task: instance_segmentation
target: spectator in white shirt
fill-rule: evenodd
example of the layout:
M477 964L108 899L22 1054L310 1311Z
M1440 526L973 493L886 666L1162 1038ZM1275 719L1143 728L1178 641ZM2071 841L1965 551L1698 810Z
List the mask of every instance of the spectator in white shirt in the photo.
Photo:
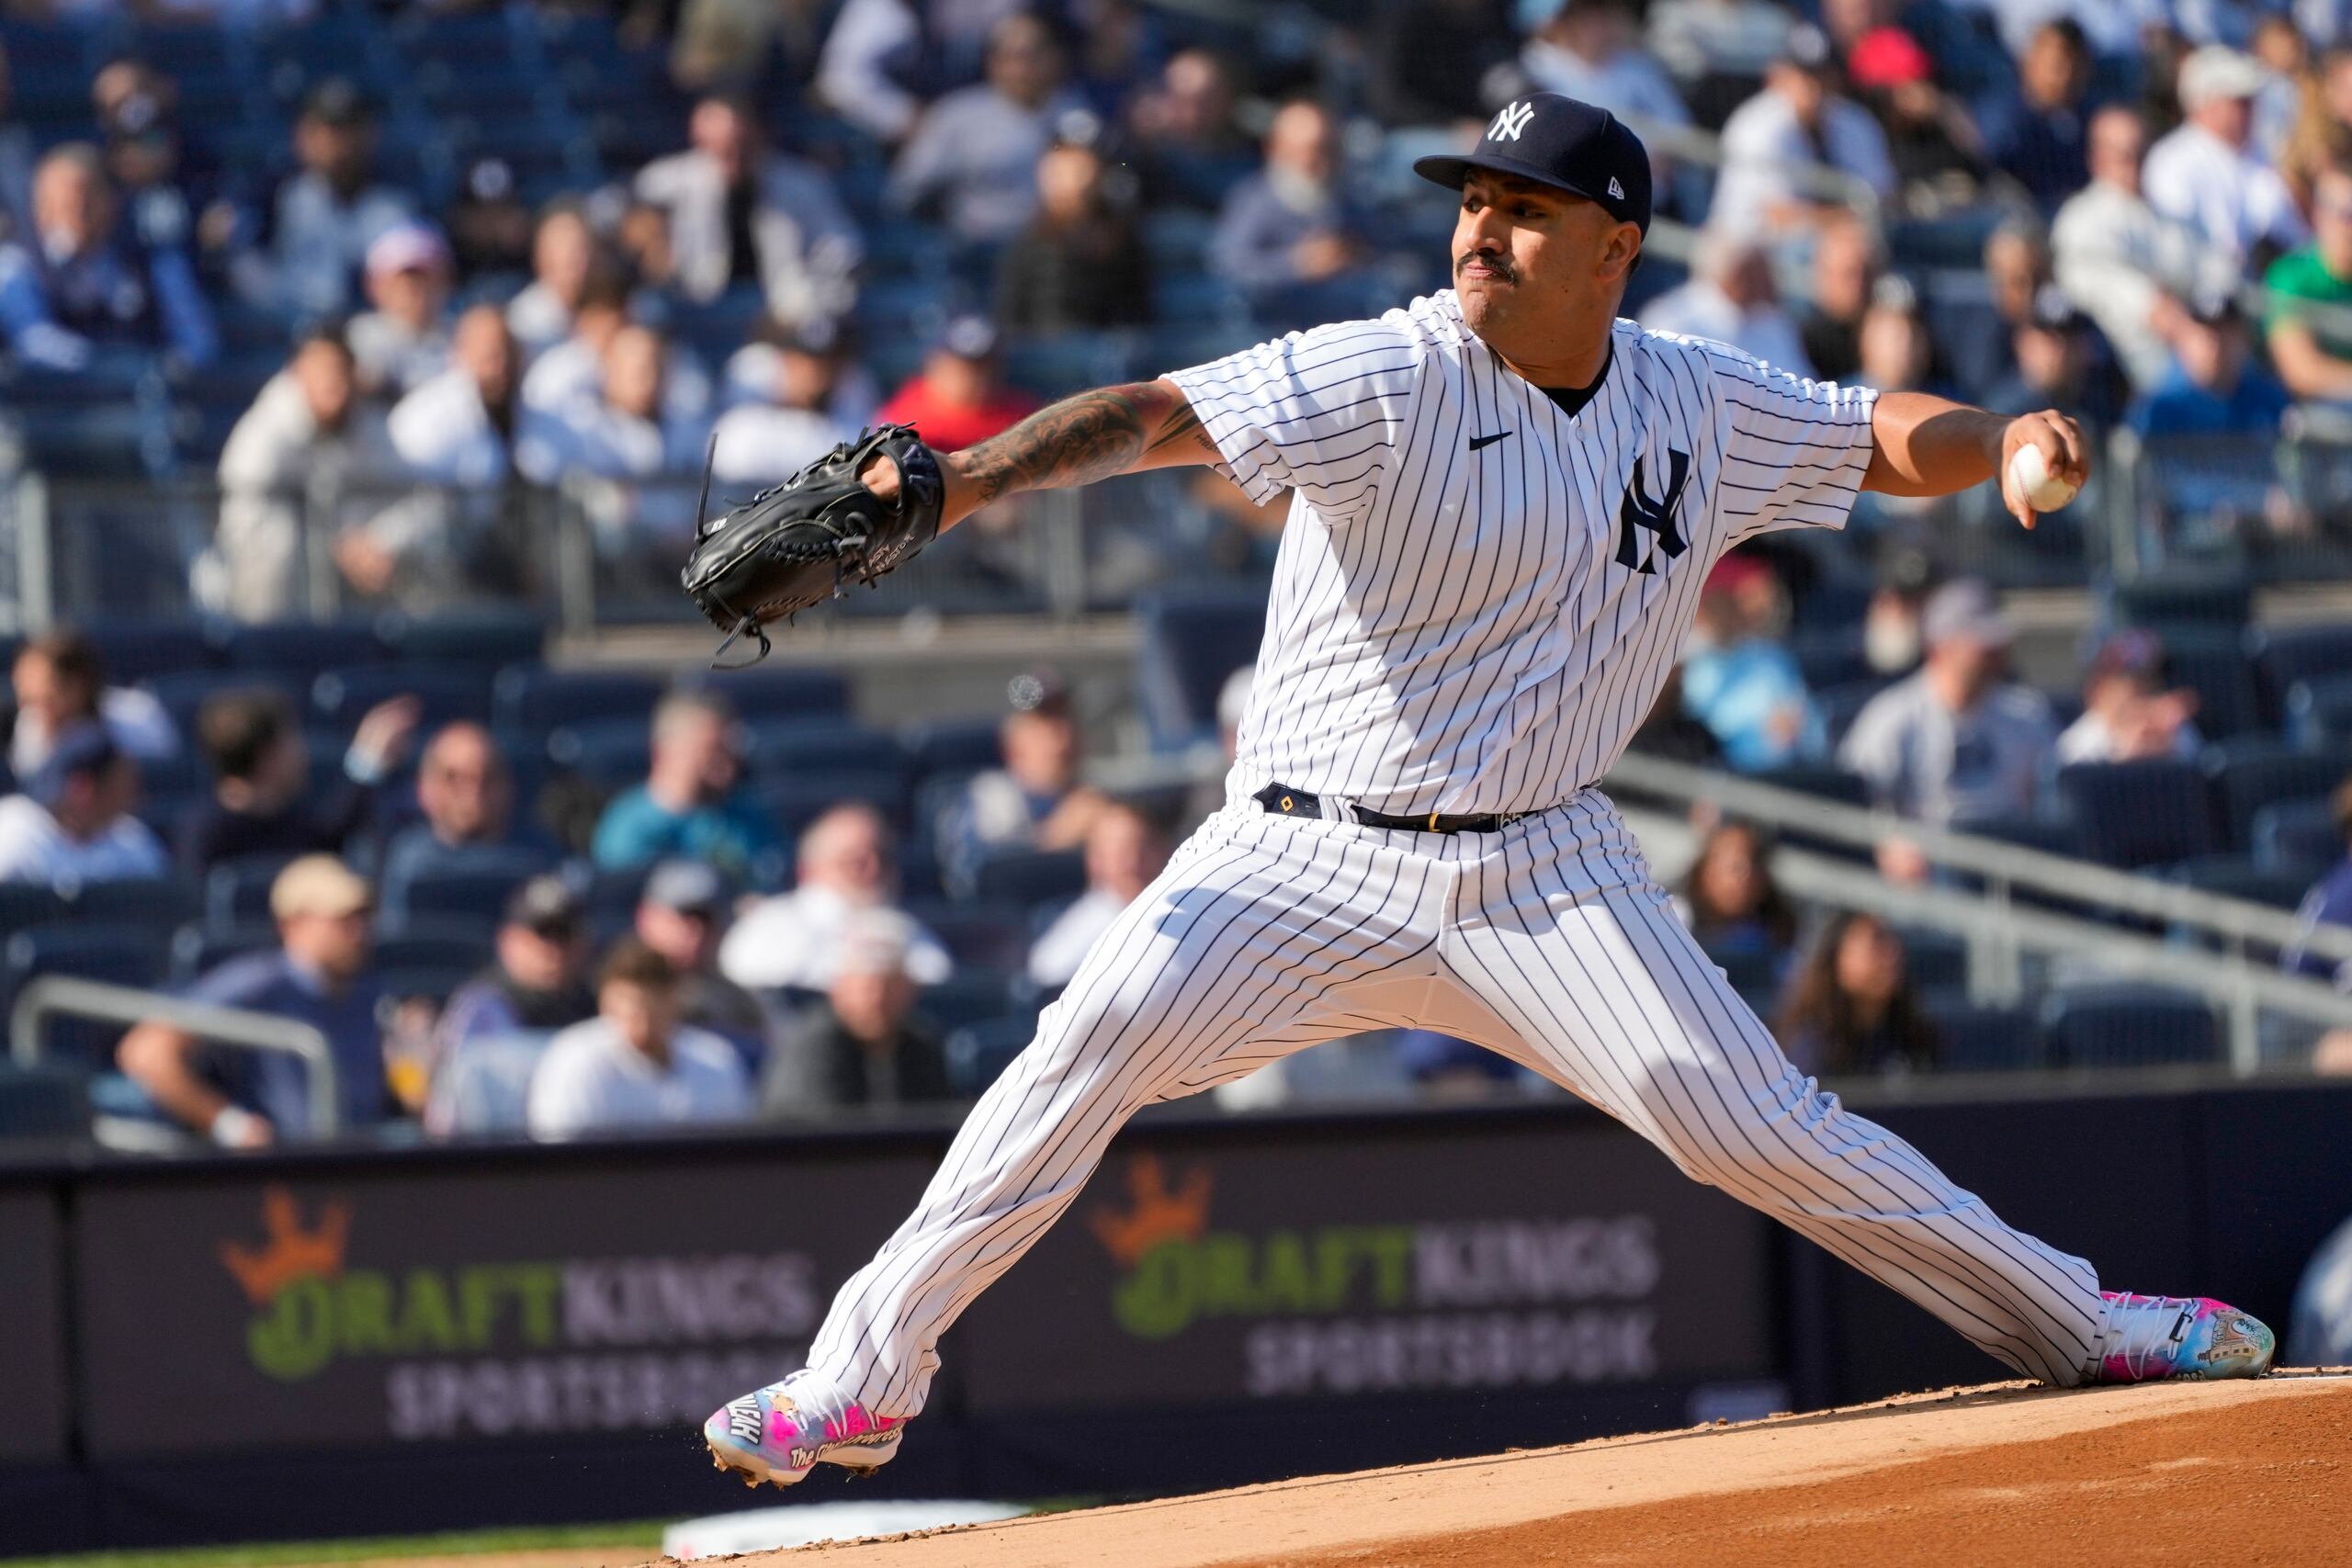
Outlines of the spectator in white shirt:
M453 367L404 397L390 415L390 434L396 451L421 479L435 484L476 486L498 483L508 474L517 412L518 364L516 345L503 316L494 307L481 304L461 315L453 334Z
M633 182L636 197L666 211L676 285L688 299L707 302L737 286L759 289L772 316L788 321L843 315L855 301L854 272L862 256L863 237L824 174L811 164L763 146L756 119L743 103L715 96L697 104L690 123L691 149L649 164Z
M736 1050L715 1033L680 1024L679 976L669 961L634 937L616 943L599 972L597 1017L560 1032L549 1043L534 1070L527 1097L527 1123L533 1137L559 1141L589 1134L729 1122L748 1118L755 1108L752 1090Z
M1844 206L1801 186L1792 175L1795 165L1823 164L1855 177L1884 200L1895 194L1896 179L1883 130L1869 110L1832 91L1833 57L1819 29L1802 25L1792 31L1782 54L1767 74L1765 89L1736 110L1723 127L1724 164L1708 222L1738 233L1781 233L1810 229Z
M545 419L530 418L517 450L518 469L536 483L553 485L568 476L612 483L589 486L583 498L588 521L608 553L632 547L632 535L647 529L675 534L692 531L694 492L682 486L647 485L667 474L690 470L703 459L707 427L698 417L701 398L690 399L692 411L672 405L690 401L671 397L670 348L650 327L623 323L605 342L593 394L569 399Z
M164 760L178 754L182 742L168 714L150 693L135 687L107 686L104 669L95 644L78 631L62 627L31 638L18 653L11 672L17 711L6 754L10 772L18 779L30 778L49 757L59 737L85 723L98 723L121 752L138 761Z
M22 784L22 793L0 800L0 883L30 884L68 892L86 883L163 876L169 867L165 852L152 831L130 813L138 795L136 765L118 749L102 725L85 724L61 735L44 763Z
M2158 213L2186 225L2211 249L2228 257L2235 268L2268 259L2259 252L2284 250L2303 243L2308 231L2282 176L2249 151L2254 103L2268 78L2261 66L2248 56L2217 44L2195 51L2180 66L2177 94L2187 119L2148 150L2142 177L2148 203Z
M1045 987L1059 987L1069 982L1098 938L1159 874L1168 861L1168 845L1159 829L1139 808L1123 802L1111 805L1096 818L1084 844L1088 889L1035 939L1026 964L1030 978Z
M269 621L293 615L309 604L310 578L303 540L309 530L322 548L349 551L359 573L353 584L372 593L384 584L371 574L373 552L365 543L341 544L345 532L369 529L402 479L403 465L381 412L360 397L352 351L341 336L322 329L300 342L285 369L269 380L231 432L217 469L222 491L210 564L204 569L213 603L243 621Z
M2142 194L2142 166L2146 149L2146 129L2138 110L2118 105L2099 110L2087 128L2087 155L2092 182L2059 208L2050 236L2055 280L2076 308L2091 318L2116 349L2118 358L2137 389L2148 391L2164 380L2173 363L2173 342L2188 318L2184 301L2216 298L2233 281L2234 260L2224 253L2210 252L2188 225L2158 214Z
M372 396L400 397L447 368L451 355L447 312L453 273L449 250L438 231L427 223L411 222L389 230L370 245L367 254L366 286L373 309L353 318L346 331L362 389Z
M1566 0L1521 50L1521 66L1535 87L1596 105L1617 115L1674 126L1688 125L1690 115L1661 65L1640 45L1640 22L1634 0ZM1662 185L1668 173L1668 159L1652 147L1653 178Z
M797 854L797 885L792 892L762 900L741 914L720 945L718 967L726 977L747 988L820 991L830 986L839 961L842 938L856 910L889 905L897 893L888 828L869 806L846 803L823 813L802 832ZM912 927L906 966L909 976L921 987L937 984L952 975L954 963L937 937L918 924Z
M729 361L728 379L732 387L748 386L752 395L729 411L717 423L713 473L719 484L763 486L780 482L855 434L855 426L837 417L832 405L841 373L837 334L828 325L820 331L805 328L778 343L749 344Z
M1779 303L1770 256L1757 238L1712 225L1698 237L1690 280L1653 300L1640 314L1644 326L1729 344L1778 368L1809 378L1814 373L1795 323Z
M535 357L570 335L583 293L587 290L599 250L597 240L577 201L561 197L543 210L532 240L533 280L508 303L506 317L512 333L527 359Z

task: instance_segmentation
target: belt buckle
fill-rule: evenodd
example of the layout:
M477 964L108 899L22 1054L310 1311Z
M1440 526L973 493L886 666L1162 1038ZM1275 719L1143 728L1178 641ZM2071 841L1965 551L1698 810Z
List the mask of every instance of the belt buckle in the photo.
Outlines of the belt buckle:
M1439 830L1438 826L1440 815L1437 811L1432 811L1429 817L1428 827L1427 830L1434 832Z

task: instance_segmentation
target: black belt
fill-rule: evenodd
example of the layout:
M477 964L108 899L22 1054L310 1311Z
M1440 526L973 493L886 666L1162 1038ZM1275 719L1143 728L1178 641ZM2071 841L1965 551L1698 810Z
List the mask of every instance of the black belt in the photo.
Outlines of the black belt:
M1358 804L1349 807L1354 820L1362 825L1382 829L1423 831L1443 834L1494 832L1532 813L1509 813L1397 815L1375 811ZM1320 796L1274 783L1253 795L1267 813L1287 816L1318 818L1322 816Z

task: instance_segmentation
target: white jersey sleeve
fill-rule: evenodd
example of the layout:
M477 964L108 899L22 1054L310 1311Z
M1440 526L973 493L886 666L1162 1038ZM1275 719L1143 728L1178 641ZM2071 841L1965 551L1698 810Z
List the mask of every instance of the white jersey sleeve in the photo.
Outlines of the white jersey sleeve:
M1185 395L1220 454L1220 467L1254 502L1262 504L1295 488L1327 523L1345 523L1368 512L1395 460L1396 443L1424 355L1424 343L1398 311L1383 318L1332 324L1289 335L1168 376Z
M1707 344L1708 363L1725 430L1719 488L1727 546L1765 533L1794 527L1842 528L1857 498L1873 449L1871 417L1877 391L1801 378L1721 344Z

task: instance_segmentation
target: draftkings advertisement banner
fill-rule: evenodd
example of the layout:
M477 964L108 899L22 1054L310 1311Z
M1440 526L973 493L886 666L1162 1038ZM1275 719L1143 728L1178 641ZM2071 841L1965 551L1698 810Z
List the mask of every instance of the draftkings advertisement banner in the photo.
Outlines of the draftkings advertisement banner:
M45 1190L0 1191L0 1461L58 1460L65 1454L65 1396L62 1283L59 1275L62 1249L54 1198Z
M1776 1376L1769 1222L1684 1176L1629 1133L1599 1121L1363 1134L1343 1139L1292 1132L1278 1144L1137 1130L1122 1138L1062 1222L965 1316L956 1363L975 1412L1406 1393L1736 1381Z
M371 1446L695 1426L722 1402L798 1366L833 1292L904 1217L931 1169L922 1156L839 1152L828 1156L717 1157L683 1153L658 1164L631 1159L598 1168L569 1158L533 1168L270 1176L179 1172L172 1180L92 1184L80 1198L77 1232L87 1446L100 1459L290 1445Z

